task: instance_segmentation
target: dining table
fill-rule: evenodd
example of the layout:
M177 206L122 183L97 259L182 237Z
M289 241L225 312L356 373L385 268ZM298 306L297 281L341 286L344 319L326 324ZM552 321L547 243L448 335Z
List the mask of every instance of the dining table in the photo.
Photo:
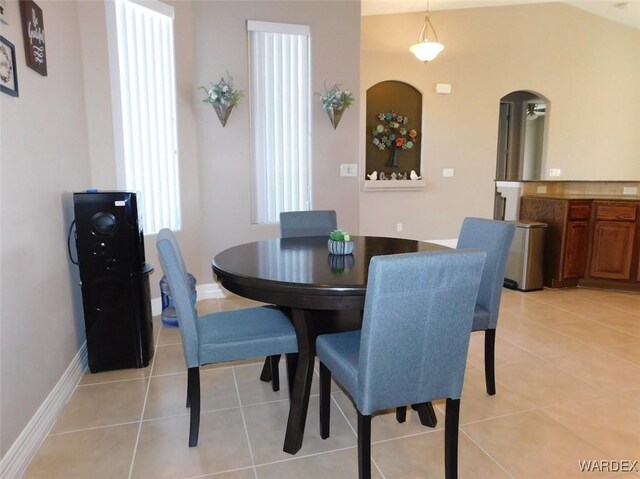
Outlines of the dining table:
M287 312L295 328L298 345L297 364L290 364L290 405L283 450L294 455L302 446L315 360L315 342L317 335L359 328L361 324L365 301L369 262L373 256L406 253L437 251L449 248L438 244L409 239L369 236L351 236L354 246L353 254L337 255L328 253L328 236L314 236L260 240L234 246L222 251L215 256L212 262L213 273L219 282L226 290L243 297L278 306Z

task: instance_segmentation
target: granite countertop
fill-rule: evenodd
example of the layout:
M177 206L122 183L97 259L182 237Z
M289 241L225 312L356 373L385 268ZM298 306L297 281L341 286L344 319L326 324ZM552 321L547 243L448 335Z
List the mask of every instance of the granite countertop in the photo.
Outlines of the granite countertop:
M547 199L580 200L616 201L633 201L637 202L640 201L640 195L613 195L591 194L570 194L525 194L523 197Z

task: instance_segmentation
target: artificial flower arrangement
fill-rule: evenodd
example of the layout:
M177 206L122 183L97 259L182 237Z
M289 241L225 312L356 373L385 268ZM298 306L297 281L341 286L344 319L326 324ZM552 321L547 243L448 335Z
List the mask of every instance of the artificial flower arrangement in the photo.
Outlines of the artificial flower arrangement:
M329 252L332 254L345 255L351 254L354 249L354 244L350 237L349 233L340 229L336 229L331 232L329 236L328 245Z
M244 95L244 90L234 90L233 85L233 78L227 73L228 79L223 78L217 83L211 82L210 88L205 88L204 86L198 87L206 92L206 96L202 101L215 106L220 105L234 107Z
M329 238L334 241L351 241L350 234L340 229L336 229L338 230L333 230L330 234Z
M406 150L412 149L417 141L417 131L414 129L408 130L406 126L409 120L407 116L399 115L393 111L378 114L378 118L381 122L372 131L373 139L373 143L378 149L383 150L387 148L392 149L392 148Z
M354 100L352 93L348 90L342 90L339 84L334 84L328 91L325 84L325 93L320 96L323 107L327 111L331 109L336 110L346 110L353 104Z

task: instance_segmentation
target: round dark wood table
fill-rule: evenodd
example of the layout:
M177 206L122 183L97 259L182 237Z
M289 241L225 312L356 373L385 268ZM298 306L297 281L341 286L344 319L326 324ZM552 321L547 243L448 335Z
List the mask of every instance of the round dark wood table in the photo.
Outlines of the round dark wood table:
M302 444L313 372L315 353L315 340L318 334L359 328L364 303L369 263L373 256L381 255L444 250L448 247L426 242L395 238L360 236L352 237L355 248L352 255L330 255L327 246L328 237L324 236L274 239L253 242L231 247L216 255L212 263L213 272L222 286L237 295L286 308L296 329L299 350L297 364L288 365L291 402L283 451L294 454L301 448Z

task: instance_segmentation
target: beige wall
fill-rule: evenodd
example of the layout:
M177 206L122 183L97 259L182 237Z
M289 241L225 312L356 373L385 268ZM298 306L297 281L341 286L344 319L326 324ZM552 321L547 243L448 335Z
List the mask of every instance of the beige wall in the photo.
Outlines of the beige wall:
M211 280L210 261L217 252L232 245L257 239L279 236L279 225L252 225L251 221L249 99L247 95L233 111L224 129L211 106L201 102L202 94L195 87L216 81L228 71L233 76L236 87L245 90L249 87L248 76L246 20L307 24L311 29L312 61L312 91L318 93L323 90L323 83L338 83L357 92L359 83L360 25L360 2L326 2L320 1L298 2L199 2L194 4L196 61L193 80L192 101L196 106L199 154L201 222L203 230L202 258L207 262L201 273L204 283ZM358 227L358 178L339 176L339 163L358 163L358 108L354 107L345 113L337 129L333 129L318 97L314 96L312 113L313 209L336 209L339 225L355 233Z
M44 77L26 67L18 3L10 0L7 5L10 24L2 26L2 35L15 44L20 97L14 98L0 93L2 182L1 195L2 274L0 385L0 455L3 456L67 368L84 340L84 328L77 267L69 262L66 245L67 230L73 218L72 192L86 187L90 183L89 154L80 55L80 40L76 4L69 2L38 2L43 11L46 32L48 76Z
M85 339L78 270L66 257L66 231L73 218L72 192L90 188L117 189L112 115L104 2L40 2L45 19L49 76L44 78L25 67L17 1L8 0L9 26L2 25L2 34L16 45L20 97L16 99L0 94L1 119L1 213L1 375L0 458L7 451L61 377ZM246 19L309 24L312 32L312 91L320 93L324 81L339 82L357 92L359 82L360 2L175 2L177 104L183 229L178 234L188 267L202 283L212 282L210 261L225 246L279 234L277 225L261 226L250 225L249 99L245 98L222 129L211 107L202 103L196 88L231 71L239 87L247 89ZM340 225L356 233L358 226L358 178L339 178L339 163L358 163L358 107L347 112L335 132L315 96L312 120L314 207L337 209ZM155 235L146 235L147 260L157 267L151 280L152 296L158 296L158 282L162 273L155 251Z
M462 218L471 215L492 217L499 99L511 91L528 90L540 93L550 100L545 168L562 168L562 179L605 179L620 180L640 178L640 109L640 59L638 53L640 31L614 23L563 4L544 4L433 12L431 17L445 50L435 61L425 64L419 63L407 49L415 41L423 20L422 13L363 17L362 26L361 96L372 85L380 81L394 79L408 82L423 92L423 120L422 155L427 186L424 191L400 193L360 192L360 228L362 233L396 235L396 223L404 223L403 236L424 239L455 238ZM435 83L451 83L452 95L436 95ZM455 167L454 178L442 178L442 167Z

